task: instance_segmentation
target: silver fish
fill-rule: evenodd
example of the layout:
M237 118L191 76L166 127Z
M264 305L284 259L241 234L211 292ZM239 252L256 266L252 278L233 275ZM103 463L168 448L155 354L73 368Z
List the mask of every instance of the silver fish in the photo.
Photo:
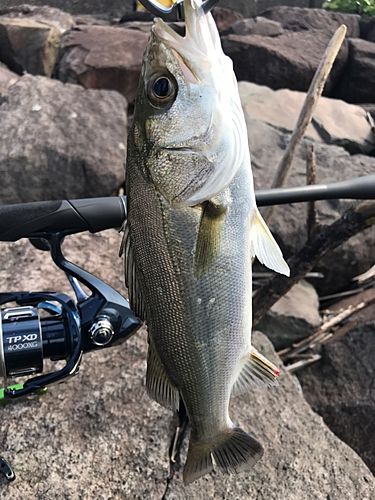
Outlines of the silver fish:
M133 126L129 134L126 179L128 217L124 235L125 275L131 305L136 315L147 323L149 335L146 383L149 396L166 408L177 409L181 398L185 404L192 428L184 475L186 485L212 470L214 462L223 473L237 473L251 468L263 454L262 445L231 422L228 411L230 397L256 386L275 386L279 370L251 346L252 304L252 257L256 255L260 261L272 269L287 275L289 270L276 243L256 207L246 128L231 60L223 54L217 29L211 14L204 15L200 0L185 0L186 37L181 37L160 19L155 20L150 40L144 56L142 72L136 101Z

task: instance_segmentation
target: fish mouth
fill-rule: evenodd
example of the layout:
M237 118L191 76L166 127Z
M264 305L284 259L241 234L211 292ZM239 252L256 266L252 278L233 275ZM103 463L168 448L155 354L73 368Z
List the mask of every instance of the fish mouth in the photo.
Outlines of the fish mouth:
M183 67L185 64L197 81L201 81L211 68L212 60L217 52L218 46L221 48L221 44L215 23L210 12L205 14L202 4L202 0L184 0L185 26L185 36L180 36L174 29L169 26L160 18L155 18L152 30L153 34L176 53L178 61Z

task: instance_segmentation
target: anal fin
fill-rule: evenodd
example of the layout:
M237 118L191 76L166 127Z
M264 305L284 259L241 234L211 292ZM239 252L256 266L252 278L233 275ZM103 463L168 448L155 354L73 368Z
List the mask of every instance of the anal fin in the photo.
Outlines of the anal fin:
M252 387L257 387L261 386L265 387L278 386L277 378L280 372L279 369L262 355L254 348L252 348L251 353L244 358L244 363L240 374L232 389L232 396L236 396L248 391Z
M168 376L152 343L153 342L149 342L147 361L146 386L149 397L164 407L171 410L178 410L180 397L178 389L173 385Z

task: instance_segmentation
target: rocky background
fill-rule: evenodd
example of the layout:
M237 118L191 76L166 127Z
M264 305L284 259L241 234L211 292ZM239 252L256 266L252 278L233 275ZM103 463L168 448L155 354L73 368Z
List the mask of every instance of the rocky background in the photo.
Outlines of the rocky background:
M10 484L0 475L0 498L5 500L62 499L199 499L214 498L235 499L371 499L375 490L375 431L373 417L375 410L375 305L371 305L338 326L333 341L318 349L320 360L296 372L299 380L284 369L279 389L260 390L232 400L233 419L265 443L266 455L248 476L224 478L219 475L211 475L183 489L180 469L168 484L168 452L174 424L171 414L147 398L144 386L146 342L143 330L121 347L85 356L81 372L74 380L49 390L46 396L1 408L0 453L13 465L18 479ZM45 200L117 195L123 186L126 155L126 131L131 119L143 52L151 26L149 14L135 14L100 1L92 2L63 3L75 15L47 6L16 6L16 2L0 1L0 204ZM246 120L256 188L269 188L277 166L285 150L311 80L332 34L344 22L349 31L293 166L288 186L306 184L306 148L311 141L315 145L318 183L332 182L375 173L375 62L375 19L305 8L274 7L263 12L246 10L249 2L238 2L238 12L214 9L225 52L233 59ZM282 362L275 353L316 332L327 319L354 304L375 299L373 271L360 284L352 279L374 266L374 226L328 255L315 270L324 278L310 278L297 284L257 325L273 343L259 333L254 344L281 367ZM0 268L1 290L56 290L71 293L66 279L45 255L23 240L14 244L0 243ZM117 257L121 238L114 230L95 235L82 234L67 239L64 249L69 259L100 277L125 295L121 260ZM305 204L278 206L271 228L288 258L307 241ZM320 223L331 224L354 202L348 200L317 202ZM263 282L264 268L255 282Z

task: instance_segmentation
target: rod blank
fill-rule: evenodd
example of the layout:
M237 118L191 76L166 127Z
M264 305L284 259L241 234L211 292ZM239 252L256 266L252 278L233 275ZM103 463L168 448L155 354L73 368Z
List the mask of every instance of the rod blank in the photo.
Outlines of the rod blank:
M375 199L375 174L367 176L361 177L349 180L330 184L325 184L288 188L279 188L256 191L257 206L264 206L284 204L332 199Z

